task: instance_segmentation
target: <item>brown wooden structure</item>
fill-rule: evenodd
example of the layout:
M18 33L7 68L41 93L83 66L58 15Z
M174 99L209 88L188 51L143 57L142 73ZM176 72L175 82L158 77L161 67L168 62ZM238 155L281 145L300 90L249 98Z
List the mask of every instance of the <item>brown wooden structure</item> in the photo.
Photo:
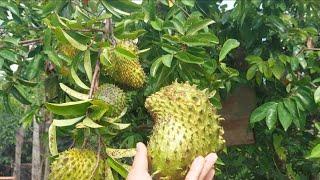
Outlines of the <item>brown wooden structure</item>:
M227 146L236 145L247 144L251 144L255 142L253 133L251 129L249 129L249 120L251 112L255 109L256 105L256 95L254 89L247 86L239 86L231 92L229 96L223 101L222 106L220 113L225 119L222 123L225 132L224 137L226 141Z

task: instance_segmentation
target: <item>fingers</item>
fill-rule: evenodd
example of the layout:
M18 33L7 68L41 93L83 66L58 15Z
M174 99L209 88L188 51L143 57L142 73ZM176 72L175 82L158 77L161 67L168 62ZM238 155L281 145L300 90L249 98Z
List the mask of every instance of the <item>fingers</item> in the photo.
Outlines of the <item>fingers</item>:
M145 145L143 143L139 142L138 144L137 142L136 150L137 150L133 163L131 172L132 171L144 171L148 172L148 164L147 153L147 149Z
M212 168L205 177L204 180L212 180L214 176L215 172L214 168L213 170Z
M200 156L198 157L194 160L188 173L185 179L186 180L198 180L199 177L203 168L205 160L202 156Z
M217 159L217 155L215 153L211 153L205 157L205 162L201 173L199 177L199 180L203 180L207 178L207 174L209 179L210 179L208 172L213 173L209 171L213 169L213 166ZM212 180L212 177L211 178Z

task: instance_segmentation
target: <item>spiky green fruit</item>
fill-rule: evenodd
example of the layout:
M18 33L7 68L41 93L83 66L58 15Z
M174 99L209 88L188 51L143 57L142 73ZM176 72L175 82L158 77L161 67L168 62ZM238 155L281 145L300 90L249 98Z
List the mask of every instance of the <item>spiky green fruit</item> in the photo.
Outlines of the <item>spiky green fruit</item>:
M182 179L186 174L189 166L196 157L201 155L204 156L212 152L215 152L223 148L225 142L222 136L224 131L223 130L219 123L221 119L216 110L209 100L209 93L205 90L201 91L197 89L197 87L188 83L178 83L176 82L171 85L165 87L160 90L146 99L145 106L152 116L155 124L148 146L149 155L151 162L153 172L159 172L160 177L168 179Z
M109 64L105 66L105 69L108 75L109 75L115 80L125 85L135 88L141 88L144 84L146 80L146 76L140 63L138 58L129 58L125 56L121 55L114 50L110 50L108 55L109 55ZM119 41L116 47L117 48L125 49L125 50L130 52L134 54L137 54L138 50L136 45L129 41Z
M95 170L97 163L97 154L91 150L79 149L71 149L61 153L57 159L51 164L51 172L49 176L49 180L72 180L70 179L79 180L86 180L91 178L95 180L104 180L106 176L105 163L106 163L101 157L98 164L98 166Z
M112 84L102 84L94 94L94 99L101 100L110 105L111 109L110 109L106 112L106 116L111 117L116 117L120 115L122 111L126 108L127 104L126 101L127 101L125 92L123 90L116 86Z
M59 44L58 51L62 53L66 56L70 58L71 58L75 57L78 52L78 50L76 48L69 44L61 44L60 46Z

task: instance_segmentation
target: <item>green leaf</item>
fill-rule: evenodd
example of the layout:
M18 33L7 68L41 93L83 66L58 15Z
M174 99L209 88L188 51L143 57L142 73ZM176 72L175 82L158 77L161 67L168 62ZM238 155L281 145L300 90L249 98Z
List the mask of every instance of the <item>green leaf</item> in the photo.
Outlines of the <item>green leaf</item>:
M115 49L115 53L120 56L130 59L137 59L137 55L134 53L130 51L120 47L116 47Z
M64 127L73 125L82 120L85 116L80 116L80 117L69 119L54 119L52 123L52 125L59 127Z
M270 130L274 128L277 121L277 103L276 103L271 106L269 108L266 113L266 124L269 129Z
M39 107L33 107L26 113L27 114L23 116L21 120L21 122L24 128L29 128L32 124L34 115L39 111Z
M18 82L23 85L26 86L30 87L34 87L39 83L37 82L29 81L21 78L17 78Z
M105 102L101 102L101 104L104 103L103 105L95 105L95 104L90 106L88 109L90 113L88 115L89 118L95 121L96 121L100 120L103 116L110 108Z
M184 34L185 32L184 26L183 25L181 21L177 18L173 18L171 21L176 29L180 34Z
M18 58L18 57L17 53L14 52L10 50L6 49L2 49L1 51L0 49L0 57L1 57L14 63L16 63Z
M238 70L234 69L230 67L227 67L225 63L220 63L220 66L223 71L229 75L229 78L239 76L239 74Z
M159 58L152 63L150 70L150 75L153 77L155 77L157 71L159 67L162 63L162 61L161 57Z
M250 123L254 123L258 122L262 120L266 117L267 113L270 108L270 107L275 106L276 102L268 102L264 104L255 109L251 114L250 119Z
M138 30L127 32L129 31L124 31L119 34L115 34L116 37L120 39L128 39L132 40L137 38L146 33L147 31L143 29L138 29Z
M5 108L5 109L8 113L13 114L13 112L10 105L10 101L9 97L7 93L3 93L2 97L3 99L3 104Z
M52 124L49 127L48 131L49 143L49 150L52 156L54 156L58 155L57 141L56 138L56 126Z
M202 46L212 46L219 43L219 40L214 34L210 33L201 33L194 35L182 36L181 38L181 42L189 46L189 47Z
M117 159L127 157L131 157L135 156L136 152L136 149L135 148L127 149L118 149L110 148L106 148L106 151L107 155L112 157L113 158Z
M12 85L9 91L15 98L17 100L21 103L27 105L33 104L24 96L26 95L22 94L21 90L18 90L17 87L13 86Z
M317 104L320 103L320 86L319 86L314 93L314 100Z
M86 50L84 56L84 68L88 78L91 83L92 81L92 72L91 61L90 54L90 50Z
M214 23L214 21L210 19L206 19L199 21L192 24L189 27L186 34L189 35L193 35L200 30L204 29L205 28L209 25Z
M233 39L229 39L224 43L219 55L219 61L222 61L231 50L238 47L240 44L237 40Z
M6 8L11 12L17 16L19 17L20 16L18 6L14 3L10 1L0 1L0 7Z
M126 168L124 167L118 162L111 157L109 156L107 159L107 164L114 170L118 173L124 178L126 178L128 174L128 172Z
M4 64L4 59L0 57L0 70Z
M83 125L90 128L101 128L105 126L102 126L96 123L91 119L88 117L87 117L83 120L82 125ZM78 128L78 123L77 126Z
M289 128L292 123L293 118L292 117L290 113L285 107L283 102L279 102L277 108L279 120L285 131Z
M279 62L277 62L272 68L272 72L275 77L279 80L283 75L285 71L285 67L283 63Z
M70 88L62 83L59 83L61 89L65 92L71 96L76 98L80 100L88 100L89 98L90 97L86 94L81 93L74 90Z
M163 20L157 17L155 21L151 21L150 24L155 30L160 31L162 30L163 26Z
M195 3L195 0L181 0L182 3L187 6L193 7Z
M64 36L71 45L76 48L80 50L80 51L84 51L87 50L87 46L83 44L82 44L76 40L63 30L59 27L57 29L62 32Z
M86 90L89 90L90 89L87 85L83 83L76 73L74 68L72 66L71 71L71 76L77 85L82 88Z
M317 144L311 151L310 155L305 158L309 159L316 158L320 158L320 144Z
M255 75L257 71L258 68L256 64L252 66L248 69L248 70L246 74L246 76L247 80L251 80Z
M187 52L182 51L178 51L180 52L177 52L174 56L181 61L184 62L192 64L203 64L204 62L204 60L203 59L193 55Z
M257 64L263 62L263 59L261 57L253 55L250 55L246 57L245 60L250 64Z
M13 45L18 46L20 41L20 40L21 39L17 38L7 36L5 37L0 41L12 43Z
M121 123L109 122L112 128L119 130L122 130L127 128L132 124L128 123Z
M62 63L60 58L55 52L50 50L51 51L44 51L44 53L48 55L50 61L55 65L60 68L61 68L62 65L60 64Z
M69 102L60 104L52 103L45 103L46 106L48 110L52 111L55 114L67 116L80 116L85 114L87 109L90 105L90 101L92 100L82 100L84 101Z

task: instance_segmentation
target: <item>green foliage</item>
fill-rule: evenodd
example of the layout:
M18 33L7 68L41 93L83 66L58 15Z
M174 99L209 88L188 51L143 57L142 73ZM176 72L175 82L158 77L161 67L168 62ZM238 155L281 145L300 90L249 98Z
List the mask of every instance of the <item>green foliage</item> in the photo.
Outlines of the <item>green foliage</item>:
M107 147L131 148L139 141L146 141L153 123L143 106L145 97L176 80L180 82L185 81L198 85L201 89L208 88L210 92L214 92L211 101L217 108L221 107L221 94L226 94L240 83L248 84L255 88L259 100L258 107L251 114L250 123L257 136L256 144L228 148L228 155L220 154L224 165L219 167L218 179L292 178L308 178L319 173L319 129L320 73L319 49L320 7L318 2L305 0L280 1L276 3L270 0L236 0L234 9L226 10L221 1L181 0L169 1L165 0L155 1L144 0L140 5L127 0L115 1L100 0L76 1L24 1L8 0L0 2L0 75L1 83L0 94L4 108L1 114L13 113L18 108L13 102L17 101L31 108L20 121L27 127L31 125L31 117L38 114L42 108L46 107L56 114L53 129L58 130L51 133L50 137L73 137L77 146L81 146L87 137L102 136ZM95 65L98 59L104 64L108 64L108 52L111 48L119 56L131 59L138 57L148 78L145 86L139 90L121 86L127 94L128 106L119 117L113 118L101 116L108 108L93 108L102 105L89 99L90 88L94 80ZM113 48L114 44L120 40L129 40L137 43L139 50L132 52L122 48ZM124 177L126 172L116 159L109 159L110 167ZM104 76L105 70L101 69L99 83L117 83L114 79ZM75 122L71 120L78 116L87 115L89 110L95 111L94 122L88 115ZM112 19L112 28L106 26L105 19Z

